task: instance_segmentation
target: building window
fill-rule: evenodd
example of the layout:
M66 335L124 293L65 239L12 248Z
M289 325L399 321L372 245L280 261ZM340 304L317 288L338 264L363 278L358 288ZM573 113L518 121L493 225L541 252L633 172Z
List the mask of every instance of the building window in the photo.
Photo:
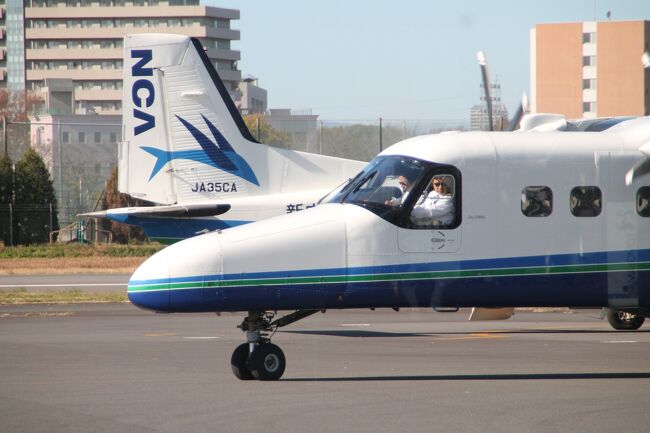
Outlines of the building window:
M583 56L583 66L596 66L596 60L595 56Z
M570 196L570 210L573 215L579 217L596 217L601 213L602 207L602 193L599 187L593 186L580 186L572 189Z
M645 217L650 217L650 186L644 186L638 189L636 203L637 212L640 216Z
M596 102L583 102L583 112L588 113L596 113L597 106Z
M95 132L94 135L94 143L97 144L101 143L101 133L99 132Z
M110 132L109 139L111 144L117 143L117 133L115 132Z
M67 131L63 131L62 134L62 142L66 144L68 144L70 142L69 139L69 132Z
M78 142L81 144L85 144L85 132L79 132L78 135Z
M552 190L546 186L529 186L522 189L521 196L521 209L523 214L528 217L547 217L552 213L553 199Z
M583 44L592 43L596 43L596 34L595 32L591 32L589 33L583 33Z

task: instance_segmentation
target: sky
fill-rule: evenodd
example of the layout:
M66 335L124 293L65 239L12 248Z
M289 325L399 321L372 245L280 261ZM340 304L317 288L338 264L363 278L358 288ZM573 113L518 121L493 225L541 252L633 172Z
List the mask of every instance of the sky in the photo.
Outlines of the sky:
M240 20L232 21L231 27L240 31L240 41L233 42L232 48L241 52L239 68L244 76L251 75L259 79L259 85L268 90L268 108L310 109L324 120L370 120L379 118L401 120L432 120L469 123L469 109L479 102L481 77L476 55L480 49L486 54L491 82L500 82L502 99L510 113L514 112L524 92L529 93L529 33L536 24L604 20L609 10L612 20L650 20L650 0L544 0L437 1L333 0L324 1L286 0L205 0L203 4L240 10Z

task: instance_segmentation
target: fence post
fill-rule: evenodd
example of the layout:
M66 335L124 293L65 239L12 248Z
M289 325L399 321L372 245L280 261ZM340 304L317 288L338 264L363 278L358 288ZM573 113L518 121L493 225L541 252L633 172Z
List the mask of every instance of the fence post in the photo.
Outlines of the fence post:
M14 245L13 240L13 210L12 203L9 203L9 216L10 240L10 246L12 246Z
M382 152L383 148L382 128L382 119L383 118L379 117L379 152Z
M7 129L7 125L6 116L3 115L1 118L2 122L3 138L4 152L8 157L8 143L7 136L8 138Z

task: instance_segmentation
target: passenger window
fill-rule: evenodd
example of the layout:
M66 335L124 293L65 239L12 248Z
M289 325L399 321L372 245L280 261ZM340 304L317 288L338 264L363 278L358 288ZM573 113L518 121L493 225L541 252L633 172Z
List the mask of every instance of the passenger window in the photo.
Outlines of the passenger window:
M650 217L650 186L642 186L637 192L637 198L636 202L637 212L640 216L645 217Z
M570 209L572 214L577 217L596 217L601 213L602 207L602 193L599 187L593 186L579 186L572 189L570 196Z
M528 186L523 188L521 194L521 209L523 214L528 217L547 217L552 213L553 197L552 190L546 186Z
M459 223L459 219L457 189L457 184L456 177L449 173L435 174L429 178L423 192L415 203L410 215L410 218L413 228L430 229L446 229L456 227Z

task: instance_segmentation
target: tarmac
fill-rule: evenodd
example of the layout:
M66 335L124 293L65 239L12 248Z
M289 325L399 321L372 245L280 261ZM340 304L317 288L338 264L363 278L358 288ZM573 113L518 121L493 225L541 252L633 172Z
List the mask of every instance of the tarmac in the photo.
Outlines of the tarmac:
M258 432L510 432L647 432L650 419L650 324L634 332L613 331L595 310L560 313L519 312L510 320L494 322L467 322L468 311L440 314L427 310L355 310L320 313L281 329L272 339L287 355L287 370L279 382L238 381L230 371L230 354L245 338L237 326L244 314L157 314L137 309L129 304L88 304L78 305L0 306L0 430L8 432Z

